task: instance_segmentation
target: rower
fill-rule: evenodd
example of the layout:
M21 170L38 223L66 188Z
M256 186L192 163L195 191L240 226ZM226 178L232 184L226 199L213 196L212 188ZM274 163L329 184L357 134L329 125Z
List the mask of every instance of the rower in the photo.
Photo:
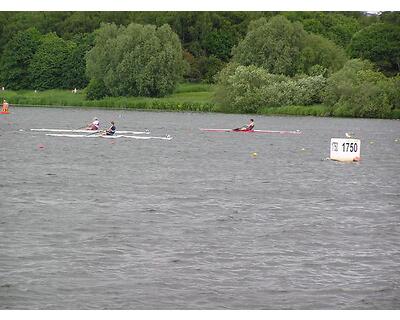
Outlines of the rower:
M94 119L93 117L93 122L87 125L86 130L99 130L100 125L99 121L97 117L95 117Z
M254 119L250 119L250 123L246 126L246 130L253 130L255 126L254 121Z
M254 119L250 119L250 120L249 124L242 127L233 129L235 131L249 131L253 130L255 126L254 121Z
M114 121L109 122L111 123L111 126L105 131L105 135L114 135L116 131L116 127Z

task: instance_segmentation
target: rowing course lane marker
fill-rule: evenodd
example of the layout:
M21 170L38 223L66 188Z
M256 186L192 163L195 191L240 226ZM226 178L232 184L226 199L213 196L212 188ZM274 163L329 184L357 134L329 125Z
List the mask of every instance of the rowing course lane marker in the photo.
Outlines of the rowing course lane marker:
M345 162L357 162L361 160L360 154L360 150L361 142L359 139L351 139L335 138L331 138L330 147L330 159L333 160Z

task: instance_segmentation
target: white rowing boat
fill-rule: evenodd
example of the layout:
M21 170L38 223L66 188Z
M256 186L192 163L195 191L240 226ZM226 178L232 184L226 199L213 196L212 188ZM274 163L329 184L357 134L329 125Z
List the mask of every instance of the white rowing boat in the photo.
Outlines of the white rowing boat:
M167 135L165 137L149 136L142 136L122 135L117 134L113 135L109 135L91 134L87 135L77 134L64 134L48 133L47 136L59 137L78 138L102 138L109 139L126 138L142 140L148 140L152 139L163 140L170 140L174 139L171 136Z
M31 131L42 132L54 132L77 133L88 133L93 134L95 133L105 131L103 130L96 130L76 129L51 129L42 128L38 129L30 129ZM116 133L119 134L150 134L150 131L146 130L147 131L125 131L117 130Z

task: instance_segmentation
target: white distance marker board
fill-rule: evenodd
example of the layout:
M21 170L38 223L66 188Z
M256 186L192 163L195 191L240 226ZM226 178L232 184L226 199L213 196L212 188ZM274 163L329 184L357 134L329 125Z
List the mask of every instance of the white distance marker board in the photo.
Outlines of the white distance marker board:
M361 144L359 139L335 138L331 138L330 149L330 159L340 161L360 161L360 144Z

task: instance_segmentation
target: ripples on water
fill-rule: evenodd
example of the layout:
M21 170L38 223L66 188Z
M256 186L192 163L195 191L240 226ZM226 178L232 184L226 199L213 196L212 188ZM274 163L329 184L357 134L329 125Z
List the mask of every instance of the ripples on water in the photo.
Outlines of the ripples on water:
M400 307L400 266L399 237L400 225L399 182L400 128L399 122L386 120L308 118L298 117L255 117L257 127L275 130L303 130L303 135L261 135L199 132L200 127L221 128L238 126L248 118L238 115L140 112L62 109L17 108L8 116L0 119L0 235L0 308L5 309L362 309L396 309ZM76 128L96 115L103 120L116 119L119 129L151 129L154 135L172 134L173 141L140 141L54 138L26 130L33 127ZM322 160L329 156L330 137L342 137L351 130L362 140L361 151L362 161L358 164L345 164Z

